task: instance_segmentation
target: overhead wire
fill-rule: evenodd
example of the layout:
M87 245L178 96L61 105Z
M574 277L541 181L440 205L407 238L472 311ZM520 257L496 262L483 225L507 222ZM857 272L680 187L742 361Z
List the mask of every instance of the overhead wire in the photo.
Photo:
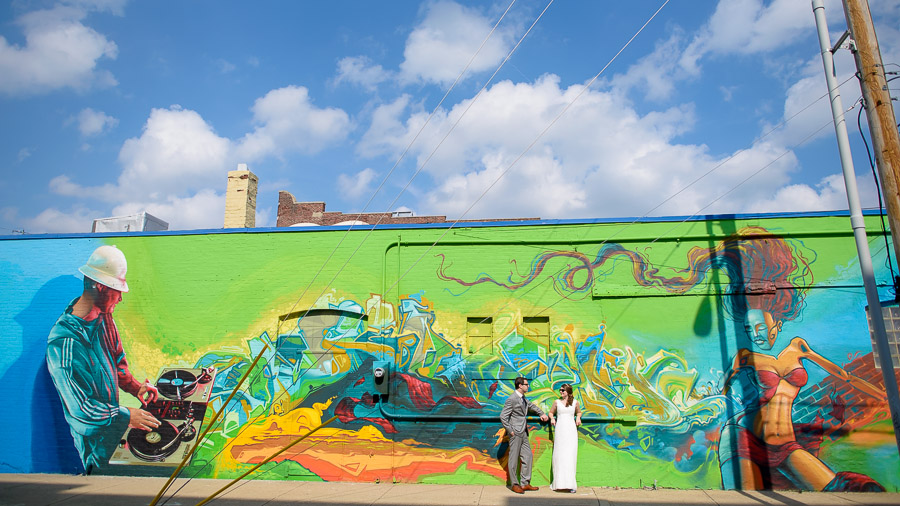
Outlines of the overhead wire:
M614 238L635 224L647 218L655 211L688 189L719 169L732 160L741 154L747 152L751 147L767 137L810 108L824 98L828 96L827 92L815 100L804 107L792 115L784 119L772 127L761 136L755 139L751 145L746 148L737 151L720 162L662 201L647 211L639 217L630 222L603 241L600 246L606 244L610 239ZM840 83L837 87L839 88L854 78L851 76ZM782 157L788 153L783 153Z
M408 274L411 270L424 256L431 249L440 242L440 241L449 231L451 229L462 220L463 217L487 194L500 179L502 179L509 170L534 146L537 142L556 122L571 106L574 102L576 100L580 97L599 76L615 59L634 39L647 25L659 12L668 2L667 0L663 4L651 17L632 38L613 58L604 68L601 72L596 75L575 98L572 102L570 102L562 112L558 115L553 120L538 136L525 150L508 166L506 170L502 172L498 178L494 180L494 182L490 185L488 187L475 202L472 203L460 217L456 219L438 239L439 240L435 241L429 249L413 263L413 264L403 275L398 278L397 282L394 283L389 290L386 290L386 293L389 293L400 281L404 277ZM788 153L791 151L789 150L780 155L776 158L755 172L750 176L739 183L733 188L727 192L711 202L689 217L687 218L689 219L694 216L695 216L704 209L710 206L725 196L733 191L738 187L745 183L773 164ZM649 215L649 214L669 200L670 200L685 190L689 187L697 182L707 175L711 173L728 161L736 156L741 152L738 152L733 155L706 173L695 180L686 187L680 190L652 209L640 219L644 218ZM788 121L805 110L813 104L811 104L791 117L784 120L778 125L765 134L759 139L757 141L766 136L770 133L775 130ZM820 131L829 125L831 123L828 123L811 134L798 144L798 146L803 144L814 136ZM435 153L432 151L425 163L427 163L427 160ZM408 151L409 147L408 147L402 156L405 156L406 152ZM454 125L454 129L458 123L458 119ZM660 238L660 237L651 242L651 244ZM424 165L415 173L417 174L421 169ZM409 182L404 189L404 190L409 186ZM446 135L441 142L441 144L445 138L446 140ZM631 223L634 224L637 220ZM354 253L359 250L359 247ZM459 117L461 118L464 114ZM450 131L452 132L452 127ZM441 145L439 143L438 147ZM435 152L436 150L438 148L435 148ZM410 184L411 182L413 180L410 180ZM382 182L383 187L384 182ZM381 187L379 185L379 190ZM332 283L334 280L332 278ZM296 303L295 305L294 307L296 307ZM552 304L555 305L556 303ZM549 3L548 6L549 8ZM501 66L502 68L502 63ZM446 94L445 97L446 99ZM421 134L421 129L420 132ZM449 131L448 134L449 136ZM418 133L417 136L418 138ZM399 164L399 159L398 162ZM376 192L377 194L377 189ZM373 197L374 199L374 194ZM686 221L688 220L683 220ZM374 231L374 226L373 229ZM349 258L348 261L349 263ZM345 265L346 267L346 262Z
M433 244L429 250L435 246L440 239L444 237L448 231L460 221L483 197L496 183L499 179L503 177L522 156L534 146L539 138L543 136L546 131L555 124L558 120L571 106L578 98L584 94L584 93L603 72L620 55L646 27L656 16L669 1L670 0L665 0L665 1L644 24L626 43L601 70L594 77L582 90L554 119L551 124L546 127L541 133L539 137L533 141L519 157L505 170L497 180L486 189L482 196L478 199L458 218L451 225L439 239ZM454 124L452 128L447 133L441 141L435 148L426 160L419 167L416 172L407 184L400 193L397 198L399 198L399 195L403 193L408 187L417 174L421 172L425 165L431 158L436 151L447 137L452 131L458 123L468 110L468 107L460 116ZM505 62L508 61L511 56L519 46L524 39L531 31L536 24L544 14L553 2L553 0L551 0L544 9L541 13L535 20L526 32L519 41L509 53L500 66L501 68ZM352 258L362 245L362 241L357 248L351 255L342 267L338 271L333 279L329 282L329 286ZM482 92L490 82L490 80L485 83L482 89L476 97L482 93ZM402 277L389 289L385 291L389 293L393 288L400 281ZM374 231L378 224L377 222L370 230L369 233L370 234ZM499 67L492 76L491 79L499 72L500 68ZM291 309L290 314L296 306L300 299L298 301ZM470 108L475 99L474 99L469 103L469 108ZM417 263L423 257L421 257L414 263ZM288 390L286 388L282 393L282 394ZM409 271L407 269L407 274ZM327 286L325 290L327 291Z
M744 179L727 191L701 208L693 214L687 217L671 229L651 241L649 244L652 244L665 236L669 232L700 213L737 189L741 186L773 165L779 160L788 154L794 149L803 145L824 129L833 123L829 121L808 135L793 147L786 150ZM422 259L447 233L452 228L472 209L477 202L483 198L490 189L516 164L520 158L525 155L543 135L559 118L562 113L547 126L519 157L496 179L494 181L468 209L455 221L451 225L419 258L415 260L411 266L398 279L385 293L389 293ZM629 224L631 225L644 218L664 204L684 191L691 186L695 184L711 173L715 171L729 161L740 154L743 151L739 151L721 162L680 190L653 208L636 221ZM827 95L825 94L790 117L786 118L772 128L762 136L755 141L754 144L767 136L810 107ZM566 298L564 295L556 300L557 301L538 312L537 315L541 314ZM852 77L839 84L839 87L849 81ZM553 276L548 276L547 280L553 279ZM848 112L854 108L850 106L847 111ZM526 293L532 289L536 288L537 284L526 292ZM495 316L500 313L496 312L491 316ZM608 238L602 242L607 243ZM573 104L571 102L566 109ZM588 87L594 81L592 80ZM598 74L594 79L600 75ZM564 108L563 113L566 112Z
M466 216L487 194L537 143L559 120L572 106L593 84L618 57L644 30L669 2L669 0L665 0L659 7L605 65L583 87L531 142L525 148L493 181L467 209L453 222L444 231L410 266L397 280L385 293L390 293L410 271Z
M499 25L506 16L514 4L516 0L512 0L479 47L469 60L464 68L459 74L454 82L448 89L442 98L424 123L414 137L409 143L398 159L372 195L363 210L358 215L360 218L391 175L434 116L455 86L458 84L462 77L468 70L472 63L496 30ZM319 275L338 249L353 227L352 224L347 230L339 242L335 247L304 290L290 309L287 314L291 314L296 307L308 291ZM372 232L382 220L384 215L382 215L379 220L371 229L357 248L340 269L336 273L323 290L317 299L322 296L336 279ZM550 1L542 12L508 55L504 62L508 60L511 55L518 47L531 30L553 2L553 0ZM286 388L282 390L281 395L288 391L301 378L298 377ZM394 204L399 197L408 187L412 180L412 178L394 200ZM276 341L280 331L280 326L282 322L280 319L276 332ZM161 493L165 493L165 490L171 485L171 481L166 485ZM175 492L176 494L186 483ZM277 344L273 352L277 351ZM264 348L260 353L266 352ZM416 173L421 172L421 167ZM245 425L251 426L252 422ZM308 308L306 314L310 313ZM255 376L258 377L259 373Z
M707 176L715 172L726 164L788 123L829 95L826 92L790 116L785 118L767 130L764 134L757 138L746 148L737 151L717 164L646 212L641 216L628 223L611 235L607 235L596 247L601 248L612 239L637 223L647 218L651 213ZM679 225L692 218L700 212L736 189L750 179L763 171L788 154L794 149L801 146L814 137L822 130L832 123L828 121L794 146L784 151L776 158L756 171L749 177L732 188L727 192L682 221ZM512 304L523 297L538 285L550 280L554 280L556 276L565 271L568 267L564 267L554 273L550 274L543 280L519 296L508 300L504 305L489 316L483 318L491 318L495 317ZM561 297L552 304L533 315L538 316L567 298ZM850 76L838 85L839 88L852 80L854 76ZM652 240L650 244L656 242L668 233L670 230ZM657 266L666 266L661 264Z
M481 195L439 238L410 266L386 292L389 293L424 257L436 244L440 242L447 233L451 229L467 214L506 173L511 169L513 165L527 153L539 139L559 118L565 111L564 109L519 156ZM616 235L646 217L661 206L724 165L725 164L740 154L743 150L737 152L721 162L657 205L652 208L642 216L618 231ZM780 159L788 154L791 150L787 150L748 177L730 190L702 208L693 215L689 216L685 221L723 198L753 177L772 165ZM826 93L791 116L786 118L771 128L754 142L758 142L780 128L785 124L805 111L827 95ZM574 102L599 76L625 48L656 15L665 6L665 2L645 24L606 66L595 76L575 99L566 106L567 110ZM798 144L798 146L803 144L817 134L831 123L826 123ZM838 86L841 86L853 78L851 77L846 80ZM612 237L607 237L601 245L607 242ZM659 240L662 236L653 240L651 243ZM547 280L553 279L553 276L548 276Z
M703 211L770 167L776 162L791 152L797 147L801 146L814 137L820 132L832 124L832 122L828 122L808 135L794 147L786 150L725 192L698 210L693 214L685 218L649 242L647 246L652 245L689 220L695 217ZM534 314L534 316L540 316L553 307L569 297L561 293L559 298L551 304ZM606 238L598 246L599 249L610 240ZM635 221L628 224L626 228L635 224ZM663 264L654 264L660 267L667 266ZM548 279L554 279L555 276L548 276ZM500 312L496 312L491 317L496 316ZM754 279L747 278L750 282ZM559 274L563 269L555 274ZM852 106L848 111L852 110Z
M793 148L786 150L765 165L742 180L736 185L707 204L682 220L674 226L649 243L648 246L658 241L679 226L698 215L703 211L734 191L738 188L763 171L788 154L792 152ZM833 125L833 121L829 121L808 135L795 146L800 147L830 125ZM854 102L854 105L848 108L845 113L850 111L858 105Z
M857 116L857 124L859 133L865 147L867 157L875 185L875 190L878 200L878 206L885 246L888 247L888 237L884 215L884 203L881 193L879 179L871 150L864 134L861 123L861 116L865 107L860 107ZM893 264L891 260L890 255L886 255L885 261L891 273L891 279L896 280L897 278L893 268ZM858 102L864 106L864 99L860 98ZM897 287L895 282L895 298L897 295Z
M393 206L421 172L455 127L468 111L503 66L517 49L533 28L546 12L552 4L554 0L550 0L546 6L519 40L517 44L512 48L498 68L482 87L453 125L413 174L391 203L389 207ZM384 215L381 215L377 222L369 227L367 233L327 284L322 293L323 295L331 285L343 271L356 254L384 219ZM291 309L290 314L305 294L305 291ZM332 254L338 249L336 247Z
M427 248L422 254L386 292L390 292L403 277L410 272L412 268L446 236L490 191L537 143L590 87L601 75L650 23L671 0L665 0L662 4L609 61L566 105L526 147L491 183L465 210L457 219L450 224L432 245Z
M375 231L383 216L382 216L377 223L372 226L366 235L356 248L348 257L342 266L337 270L332 278L326 285L319 297L325 293L356 254L371 234ZM537 23L543 16L552 4L553 0L550 1L541 13L537 17L528 29L519 40L517 44L510 50L500 67L508 60L521 44L524 39L531 31ZM409 186L416 175L418 175L449 134L452 130L447 133L439 144L434 149L427 159L419 167L413 176L395 198L394 203ZM482 88L478 95L470 102L470 107L481 93L496 75L499 71L499 67ZM289 390L289 389L300 378L296 378L289 387L282 391L282 395ZM468 108L460 116L454 126L458 123L468 110ZM300 299L297 301L291 309L288 314L292 313ZM393 287L385 291L390 292Z
M363 209L367 209L368 207L393 173L400 163L406 156L416 141L436 114L450 94L466 73L475 59L493 35L497 28L509 12L517 0L512 0L491 30L483 40L478 48L461 71L448 89L418 130L412 140L407 145L367 202ZM358 217L362 216L363 212L359 212ZM388 205L389 211L393 205Z
M451 92L459 82L488 41L493 35L497 28L506 16L517 0L512 0L475 52L436 106L406 147L380 184L369 199L361 212L356 216L361 217L364 212L404 158ZM292 313L312 285L339 248L355 225L351 224L325 261L290 309L287 314ZM371 228L369 233L361 241L360 248L383 219L385 215L381 215L376 223ZM347 263L336 272L334 277L326 286L322 293L324 294L336 278L343 270ZM388 208L390 209L404 191L401 191ZM412 181L411 180L404 189L405 190ZM353 258L353 254L347 259ZM359 247L353 252L358 251Z

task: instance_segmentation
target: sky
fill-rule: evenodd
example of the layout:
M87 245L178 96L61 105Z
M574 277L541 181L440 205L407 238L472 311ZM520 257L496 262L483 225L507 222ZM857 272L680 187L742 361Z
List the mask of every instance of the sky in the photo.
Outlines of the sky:
M636 0L629 2L525 0L478 1L304 2L70 0L63 2L16 0L0 6L0 220L0 234L90 232L92 219L145 211L169 223L170 230L222 229L227 172L245 163L259 178L256 226L275 226L279 190L291 192L298 201L324 201L328 211L407 211L456 219L533 217L565 219L839 210L848 208L811 4L805 0ZM900 4L894 0L869 1L887 72L900 72ZM858 105L846 115L863 207L878 207L876 188L857 124ZM851 53L844 49L834 56L844 109L856 106L860 93ZM832 42L847 28L839 0L825 0ZM900 79L892 83L893 95L900 96Z

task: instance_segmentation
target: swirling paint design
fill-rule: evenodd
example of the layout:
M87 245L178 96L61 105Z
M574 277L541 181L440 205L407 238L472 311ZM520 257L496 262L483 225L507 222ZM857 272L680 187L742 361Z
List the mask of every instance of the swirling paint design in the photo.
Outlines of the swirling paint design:
M410 399L417 409L424 410L431 410L442 404L449 403L457 403L469 409L481 409L483 406L470 396L445 396L434 402L431 384L421 380L409 374L400 373L398 383L405 383L407 388Z
M583 253L572 251L554 251L543 254L534 259L529 268L529 272L518 281L514 281L512 272L505 283L483 273L470 282L446 273L452 265L445 265L445 254L436 254L442 260L436 274L439 280L453 282L466 287L472 287L486 282L512 291L525 287L539 278L550 261L559 258L567 258L576 261L577 265L566 269L553 275L555 288L560 292L581 293L589 290L593 283L595 271L611 260L621 256L631 260L634 277L643 286L648 287L664 283L668 279L657 275L658 269L652 267L642 255L616 244L604 244L593 260ZM579 283L575 280L584 274L584 282Z
M505 479L503 445L495 448L496 425L465 420L466 413L496 414L511 391L511 377L526 373L532 381L531 400L549 407L561 383L577 385L579 401L588 415L637 417L635 425L591 424L581 428L586 444L598 455L629 459L637 469L650 470L667 466L699 483L719 483L717 445L728 411L727 399L719 392L723 371L709 369L702 375L679 351L660 346L645 354L632 345L609 345L606 323L598 322L591 331L581 323L557 321L550 330L550 347L519 331L516 314L498 316L492 355L470 356L441 333L441 312L422 292L402 297L394 307L376 293L365 302L329 297L327 306L370 312L369 330L347 320L326 331L323 348L303 351L330 361L328 372L300 360L293 364L274 352L266 364L265 384L244 389L240 425L247 430L236 436L232 428L211 446L227 449L232 462L220 461L218 469L238 468L260 460L312 426L291 421L309 405L323 406L322 415L336 414L340 421L310 438L309 446L277 461L299 465L307 472L326 480L383 480L420 481L430 476L466 472L497 482ZM730 316L747 307L765 307L786 319L797 317L812 280L810 265L816 256L758 226L745 228L711 248L692 248L687 255L687 266L664 275L644 255L615 244L604 244L593 258L573 250L538 254L526 273L500 280L483 272L470 281L451 275L452 265L442 253L437 279L469 288L486 283L513 292L546 275L549 261L562 258L574 263L553 277L558 292L582 293L617 267L627 265L637 286L683 294L704 282L714 268L726 273L729 282L723 308ZM392 364L391 393L384 417L371 393L370 375L372 360L387 360ZM440 422L392 420L391 413L412 417L451 413L460 421ZM846 417L841 395L829 400L829 418ZM880 419L870 410L856 411L853 420L875 423ZM547 447L545 437L537 431L532 440L539 456ZM247 357L229 357L217 352L217 362L247 364ZM252 351L269 340L265 333L249 344ZM829 422L826 434L837 434L842 422ZM766 280L774 286L756 293L756 283ZM820 418L802 426L812 434ZM266 417L255 420L264 407Z

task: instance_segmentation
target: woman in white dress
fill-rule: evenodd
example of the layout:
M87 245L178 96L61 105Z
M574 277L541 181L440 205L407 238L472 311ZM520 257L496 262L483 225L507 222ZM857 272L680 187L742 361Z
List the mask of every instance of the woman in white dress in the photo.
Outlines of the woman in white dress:
M575 493L577 488L576 479L577 452L578 434L577 427L581 425L581 418L582 412L578 402L574 399L572 387L565 383L560 389L560 398L556 400L550 409L550 422L556 429L552 457L553 479L551 489L557 491L566 491Z

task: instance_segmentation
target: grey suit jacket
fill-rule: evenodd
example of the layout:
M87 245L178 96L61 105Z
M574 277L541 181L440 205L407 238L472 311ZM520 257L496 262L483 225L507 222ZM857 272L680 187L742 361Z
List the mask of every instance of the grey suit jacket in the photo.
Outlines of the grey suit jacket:
M538 416L543 416L544 412L535 404L529 400L527 402L527 409L521 398L515 392L508 397L500 414L500 419L503 426L509 435L516 434L520 434L526 431L527 425L527 411L535 412Z

